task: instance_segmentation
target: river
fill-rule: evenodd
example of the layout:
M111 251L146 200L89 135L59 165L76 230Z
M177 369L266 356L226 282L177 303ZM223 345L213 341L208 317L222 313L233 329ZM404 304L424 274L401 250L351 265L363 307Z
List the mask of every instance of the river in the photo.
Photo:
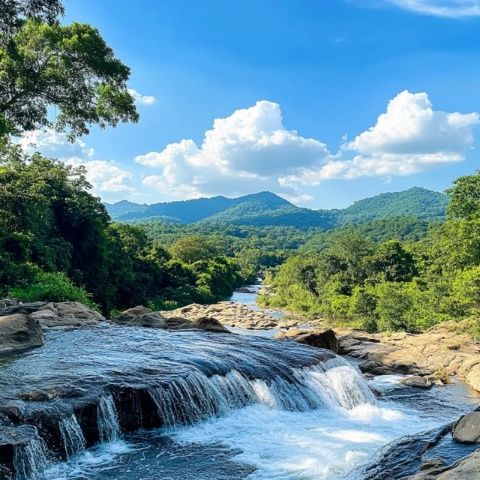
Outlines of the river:
M343 480L386 477L368 475L361 466L374 460L381 448L402 438L439 427L471 409L479 399L461 383L426 391L400 386L398 377L386 376L366 381L353 364L329 352L291 342L283 343L253 335L234 335L199 332L175 332L107 325L72 331L48 332L45 347L1 360L0 369L0 403L6 416L18 415L17 425L4 424L2 432L16 438L28 434L28 440L16 446L13 461L17 480L229 480L246 478L261 480ZM465 453L447 438L430 454L451 460ZM22 401L22 393L34 390L57 392L50 400ZM255 308L255 293L236 293L232 299ZM382 394L375 397L369 387ZM401 473L408 474L410 466L406 466Z

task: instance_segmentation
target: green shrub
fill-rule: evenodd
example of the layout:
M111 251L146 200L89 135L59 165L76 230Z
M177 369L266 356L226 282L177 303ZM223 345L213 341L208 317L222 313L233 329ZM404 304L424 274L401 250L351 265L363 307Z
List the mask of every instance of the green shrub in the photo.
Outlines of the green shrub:
M11 289L9 295L22 301L30 302L31 301L49 301L53 302L76 301L93 307L97 307L92 301L89 295L84 288L76 285L63 273L50 273L39 271L35 276L34 280L29 284L25 286L17 287Z

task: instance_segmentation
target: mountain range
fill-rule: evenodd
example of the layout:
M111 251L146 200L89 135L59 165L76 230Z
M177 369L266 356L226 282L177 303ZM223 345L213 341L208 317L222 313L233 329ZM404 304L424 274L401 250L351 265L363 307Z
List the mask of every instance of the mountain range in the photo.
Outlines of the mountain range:
M367 222L401 216L425 220L440 219L444 217L448 198L445 194L418 187L414 187L404 191L385 193L357 201L345 209L317 210L299 207L271 192L261 192L234 198L219 196L181 201L146 204L138 204L124 200L111 204L105 204L108 212L113 220L123 222L160 221L186 224L199 223L226 224L261 226L292 226L300 228L317 227L328 229L341 225Z

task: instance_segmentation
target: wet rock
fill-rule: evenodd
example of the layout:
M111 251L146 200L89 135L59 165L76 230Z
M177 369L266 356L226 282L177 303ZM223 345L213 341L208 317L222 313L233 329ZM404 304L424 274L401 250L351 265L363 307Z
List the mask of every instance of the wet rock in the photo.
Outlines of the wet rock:
M360 370L364 373L375 375L386 375L394 373L402 374L406 374L410 373L410 368L408 365L399 363L385 364L378 362L374 360L367 360L359 365Z
M165 318L158 312L154 312L149 308L142 306L138 306L131 308L124 311L112 321L123 325L165 329L167 326Z
M338 354L339 346L335 333L331 329L325 330L309 330L289 329L289 330L280 332L274 336L275 339L280 340L292 340L300 343L331 350Z
M42 329L38 321L24 314L12 314L0 317L0 355L20 352L34 347L38 347L44 344Z
M214 318L210 317L200 317L192 322L193 328L195 328L207 331L219 333L232 333L228 329L223 326L219 321Z
M423 389L430 389L433 385L431 381L428 378L419 376L413 376L402 379L400 382L404 385L416 388Z
M0 299L0 309L2 309L17 305L18 305L18 301L14 299L6 298L2 299Z
M47 392L40 390L31 390L33 391L23 392L19 393L17 397L25 401L47 401L51 398Z
M460 418L460 419L454 426L452 431L452 435L455 440L461 443L468 443L472 444L476 443L480 443L480 411L476 411L467 414Z

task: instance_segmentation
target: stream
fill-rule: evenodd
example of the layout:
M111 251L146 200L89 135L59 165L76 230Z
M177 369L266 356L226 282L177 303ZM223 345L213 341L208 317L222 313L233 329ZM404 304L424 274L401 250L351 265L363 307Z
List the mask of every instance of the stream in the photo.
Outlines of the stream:
M422 432L427 436L435 435L435 430L475 407L480 398L460 383L427 391L401 386L396 376L383 376L366 381L355 366L332 352L290 342L279 342L265 337L268 332L234 335L196 331L171 332L142 328L104 325L70 331L53 331L46 333L46 346L0 360L0 468L0 479L27 480L230 480L234 479L299 480L393 479L413 472L419 464L406 464L398 475L386 477L370 466L388 446ZM447 435L428 455L452 461L466 454L466 450L453 443ZM235 293L231 300L255 307L256 293ZM29 397L24 394L38 391L47 392L50 399ZM370 387L381 395L375 396Z

